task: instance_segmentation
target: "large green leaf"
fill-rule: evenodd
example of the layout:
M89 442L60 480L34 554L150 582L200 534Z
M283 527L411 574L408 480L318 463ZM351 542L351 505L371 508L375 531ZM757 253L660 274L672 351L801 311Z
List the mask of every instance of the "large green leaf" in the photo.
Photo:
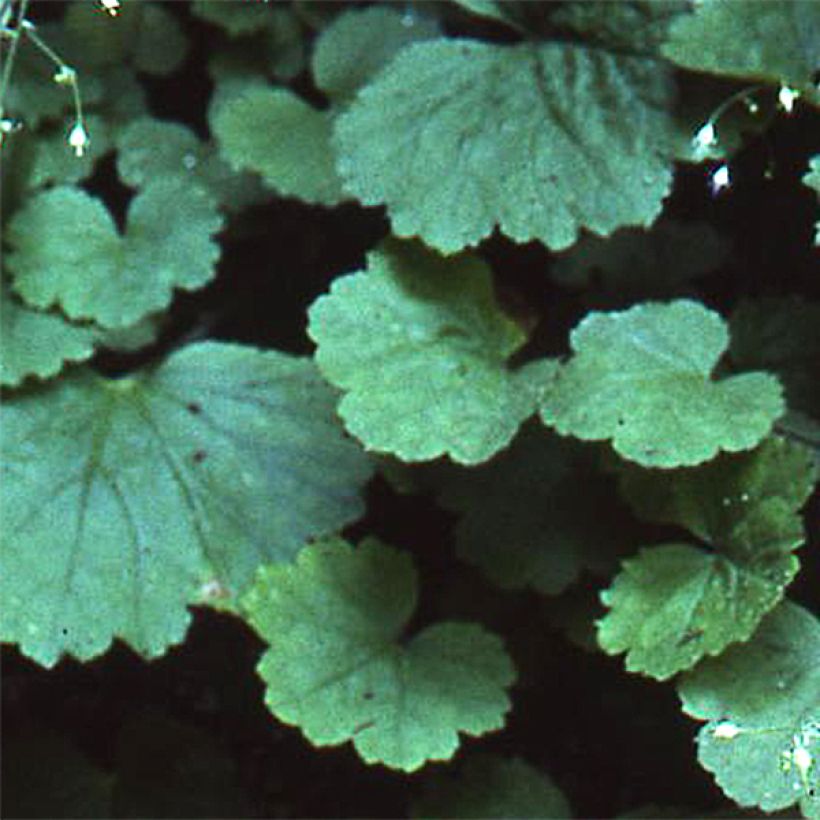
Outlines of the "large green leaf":
M334 155L330 140L332 116L330 112L315 109L289 90L265 86L255 79L246 83L241 82L228 86L211 107L210 124L224 159L236 170L248 170L258 172L266 182L281 195L297 197L308 202L332 206L345 199L334 165Z
M125 235L119 234L111 216L102 203L78 188L58 187L29 198L23 208L15 214L8 228L8 238L12 251L5 260L14 277L14 288L30 305L44 309L58 303L71 319L91 319L108 328L124 327L169 304L175 287L189 290L204 286L214 275L219 249L212 236L221 229L222 221L213 199L199 186L176 175L152 180L131 203Z
M627 652L626 668L663 679L691 667L704 656L720 654L728 644L749 639L763 616L781 600L785 588L799 569L793 551L805 538L799 511L813 490L817 472L808 449L774 438L752 453L723 457L700 468L661 473L626 468L622 483L623 492L640 516L653 522L679 524L710 546L709 552L691 544L675 543L648 548L625 563L622 571L601 598L611 611L599 624L599 644L609 653Z
M335 530L362 513L359 489L370 473L362 451L343 436L333 413L334 399L308 360L226 344L202 343L181 350L158 368L121 380L108 380L82 370L8 401L3 409L2 546L2 639L19 643L23 652L45 665L52 665L63 652L85 660L103 652L116 636L147 656L156 656L183 637L189 619L185 604L216 598L231 598L243 590L260 562L290 558L306 538Z
M486 576L503 588L532 587L544 594L557 594L576 580L583 568L610 569L629 544L629 535L624 533L624 517L613 496L611 482L603 481L581 444L554 436L539 425L524 428L511 446L486 464L469 469L453 466L438 477L439 501L446 508L462 514L454 532L459 557L480 567Z
M784 602L767 617L748 644L732 647L719 658L707 660L681 679L679 690L684 710L698 720L708 721L698 734L698 759L705 768L714 774L718 784L728 797L745 807L757 807L766 812L780 811L798 802L805 818L820 818L820 624L815 616L795 604Z
M451 39L417 43L402 50L337 120L335 130L339 169L347 190L369 206L386 203L396 235L417 236L444 253L453 253L488 236L496 225L518 242L537 239L558 250L573 244L582 226L602 235L629 224L649 225L658 214L671 182L670 164L660 156L670 141L668 76L658 61L622 56L566 43L506 46Z
M612 439L615 450L623 457L649 467L668 468L701 463L714 457L720 451L750 450L764 438L785 408L777 379L768 373L746 373L714 382L709 376L729 343L727 328L719 315L688 299L669 303L643 303L623 312L591 313L571 332L571 343L574 354L542 396L541 419L562 434L589 440Z
M447 261L414 244L389 242L368 256L368 269L335 279L330 294L319 298L309 311L309 333L319 346L315 356L321 372L345 393L338 410L348 429L370 449L394 454L406 461L429 460L446 453L459 462L471 464L483 461L510 442L520 423L535 410L534 378L529 368L514 372L506 366L507 359L525 342L525 333L500 308L493 293L491 275L488 265L471 256Z
M820 67L820 5L812 0L773 0L739 3L728 0L704 0L697 3L692 14L680 17L671 28L669 38L662 50L665 56L684 67L699 71L778 82L801 90L816 102L820 101L815 86L814 74Z
M554 783L540 771L520 758L506 758L485 754L469 758L455 777L452 773L440 773L426 782L422 796L413 806L413 817L466 818L567 818L571 816L567 800Z
M3 280L0 287L0 384L7 386L16 386L26 377L31 375L44 378L56 375L66 361L83 361L93 354L95 332L90 328L73 325L58 313L41 312L30 308L20 302L10 291Z
M417 577L410 557L370 538L355 548L335 537L309 545L299 553L295 564L263 567L254 586L242 600L252 625L270 645L257 669L267 685L266 704L281 721L298 726L314 745L335 745L351 740L363 760L406 771L415 771L429 760L448 760L458 748L460 732L476 736L502 727L510 703L505 691L512 683L516 674L499 638L473 623L437 623L410 637L402 633L416 605Z

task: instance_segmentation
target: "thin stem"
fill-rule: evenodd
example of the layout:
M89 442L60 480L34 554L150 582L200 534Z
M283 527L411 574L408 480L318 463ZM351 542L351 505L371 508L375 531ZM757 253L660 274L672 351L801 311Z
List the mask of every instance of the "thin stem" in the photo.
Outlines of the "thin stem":
M3 30L12 36L12 40L9 52L3 66L2 76L0 78L0 119L2 119L4 112L6 95L10 80L14 63L19 45L20 37L24 22L29 0L20 0L17 10L17 14L13 29Z

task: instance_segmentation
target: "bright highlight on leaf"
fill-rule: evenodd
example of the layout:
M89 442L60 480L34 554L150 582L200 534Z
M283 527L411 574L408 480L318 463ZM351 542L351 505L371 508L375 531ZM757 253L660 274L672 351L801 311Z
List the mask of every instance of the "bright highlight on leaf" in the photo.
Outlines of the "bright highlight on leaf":
M693 544L675 543L651 547L626 562L612 586L601 597L611 611L599 624L599 644L611 654L627 651L626 669L663 679L691 667L704 656L720 654L728 644L749 639L763 616L781 600L785 589L798 570L798 561L792 553L806 538L799 512L814 487L816 471L810 450L780 439L769 439L755 452L734 456L724 456L703 467L659 474L633 468L625 469L621 489L640 516L652 522L677 524L686 528L710 547L709 552Z
M351 740L363 760L410 772L419 768L429 760L449 760L459 746L459 733L478 735L501 728L510 703L505 691L513 682L516 674L499 638L473 623L438 623L411 637L402 634L416 606L417 576L409 556L370 538L355 548L336 537L305 546L294 564L262 567L255 584L241 602L253 626L271 645L257 668L267 685L266 703L277 719L299 727L314 746L335 745Z
M347 428L370 449L393 454L406 461L430 460L444 454L464 464L475 464L487 459L510 442L522 421L535 411L536 371L529 367L513 373L505 362L525 342L525 332L502 312L493 294L491 272L485 263L470 256L447 261L414 244L390 242L368 255L368 269L335 279L329 295L318 298L309 311L309 333L317 344L316 360L324 376L345 392L338 410Z
M571 816L569 805L565 797L553 782L540 771L520 758L507 758L484 754L468 758L457 775L439 774L432 777L425 784L421 799L414 806L412 817L469 818L566 818Z
M664 67L657 62L568 44L501 46L473 41L441 39L407 46L359 95L335 125L339 169L347 190L367 205L387 204L395 235L415 236L444 253L454 253L487 237L496 226L519 243L537 238L556 250L572 245L582 227L603 235L625 225L649 225L658 214L671 182L670 164L660 156L670 141L671 127L666 111L669 87Z
M731 0L704 0L695 5L693 14L680 16L672 25L668 39L662 50L664 55L679 65L697 71L771 81L803 91L816 102L820 102L815 85L814 75L818 68L818 44L820 40L820 6L813 0L767 0L763 2L736 3Z
M127 379L106 380L82 369L6 402L3 411L3 472L0 489L3 514L0 634L38 662L50 667L64 652L84 660L102 653L116 636L146 656L157 656L183 637L189 619L185 606L200 601L201 593L214 578L230 598L242 592L260 563L289 559L306 539L336 530L362 513L359 491L371 470L361 450L343 436L333 411L335 399L308 360L233 345L203 342L183 349L154 370Z
M758 445L785 408L777 379L768 373L746 373L716 381L709 377L730 340L721 316L692 301L680 300L669 303L644 303L622 312L590 313L570 335L574 356L563 366L542 399L541 418L563 435L572 435L585 440L612 440L614 449L625 458L647 467L669 468L699 464L714 457L720 451L741 451Z
M12 251L5 260L14 277L14 289L33 307L46 308L56 304L72 319L92 319L107 329L131 325L149 313L169 306L175 288L190 290L200 287L212 279L220 250L212 238L223 225L214 201L198 186L179 177L170 176L151 181L131 203L124 236L119 234L112 218L102 203L78 188L58 187L28 198L23 208L14 214L7 233Z
M797 804L806 818L820 817L820 624L814 615L787 600L768 615L748 643L729 648L721 657L708 660L681 679L679 690L684 712L699 720L708 721L698 735L698 760L710 772L726 795L743 807L756 807L766 812L775 812ZM719 729L728 721L737 729L731 736Z
M803 183L814 190L818 195L818 200L820 204L820 154L813 156L810 161L809 170L803 177ZM814 242L815 246L820 246L820 219L815 224L815 237Z

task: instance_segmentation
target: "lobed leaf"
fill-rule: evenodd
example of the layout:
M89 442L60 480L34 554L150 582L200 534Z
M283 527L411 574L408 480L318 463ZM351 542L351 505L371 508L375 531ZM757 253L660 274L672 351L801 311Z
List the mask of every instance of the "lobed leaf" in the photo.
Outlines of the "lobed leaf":
M476 736L501 727L510 705L506 692L516 674L499 638L473 623L437 623L408 639L401 635L416 605L416 573L409 557L371 538L354 548L337 537L306 546L292 565L263 567L242 602L252 625L270 645L257 669L267 686L265 699L270 710L283 722L300 727L310 742L317 746L336 745L351 740L363 760L410 772L432 760L449 760L459 745L459 732Z
M51 384L25 392L6 403L3 413L3 473L0 494L4 515L0 593L5 604L0 623L2 640L18 642L23 653L49 667L65 652L84 661L102 653L116 636L147 657L161 655L169 645L182 639L188 623L187 603L230 601L246 587L259 563L290 558L306 539L332 531L362 514L359 491L371 470L361 451L343 436L333 413L334 398L308 360L226 344L200 343L181 350L154 369L129 378L109 380L80 369Z
M120 236L110 215L102 203L76 187L57 187L30 197L12 219L7 233L12 251L5 260L14 276L14 288L32 307L45 308L58 304L71 319L92 319L106 328L124 327L169 304L174 288L197 289L211 280L220 250L212 238L223 225L213 200L197 185L175 175L152 180L131 202L125 234Z
M695 465L713 458L720 450L732 452L754 448L766 435L785 408L777 378L767 373L747 373L715 381L709 376L730 341L723 319L697 302L679 300L668 303L643 303L623 312L589 313L570 335L573 354L542 397L541 419L560 433L588 440L612 440L614 449L623 457L647 467L668 468Z
M345 392L338 409L347 429L370 449L393 454L406 461L424 461L446 454L463 464L482 462L509 443L521 422L535 410L535 385L547 377L526 367L516 373L508 368L507 360L525 341L525 333L500 310L493 293L490 269L477 258L466 256L446 261L417 245L392 241L368 255L368 269L335 279L329 295L320 297L309 310L309 334L317 344L316 361L325 377Z
M648 225L657 217L672 180L669 163L660 156L671 135L667 111L670 78L656 61L622 56L566 43L506 46L463 40L440 39L407 46L360 94L334 125L339 168L346 190L367 205L387 204L394 234L404 237L417 235L443 253L454 253L487 237L496 226L519 243L537 238L556 250L572 245L582 227L605 235L626 224Z
M815 616L793 603L785 601L766 617L749 643L729 648L721 657L704 662L681 679L678 687L684 711L698 720L707 721L698 734L698 759L702 766L713 773L720 788L739 805L774 813L798 802L805 817L820 818L820 624Z

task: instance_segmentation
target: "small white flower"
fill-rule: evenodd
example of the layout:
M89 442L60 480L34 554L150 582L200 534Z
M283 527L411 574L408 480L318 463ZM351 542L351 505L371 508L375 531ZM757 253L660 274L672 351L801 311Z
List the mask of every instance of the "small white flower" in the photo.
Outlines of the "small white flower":
M712 195L716 196L731 186L731 180L730 171L728 165L723 164L712 173L709 184Z
M74 150L75 156L82 157L90 141L90 139L81 122L77 122L69 133L68 138L68 143Z
M119 13L120 7L120 0L100 0L101 6L108 12L110 16L114 17Z
M63 65L53 76L54 83L64 86L73 84L76 80L76 72L68 66Z
M693 142L697 147L704 148L716 145L717 143L717 139L716 130L713 123L709 121L700 128L695 135Z
M778 96L778 102L781 108L788 114L792 112L796 101L800 95L799 91L798 91L786 86L782 86L779 91Z

